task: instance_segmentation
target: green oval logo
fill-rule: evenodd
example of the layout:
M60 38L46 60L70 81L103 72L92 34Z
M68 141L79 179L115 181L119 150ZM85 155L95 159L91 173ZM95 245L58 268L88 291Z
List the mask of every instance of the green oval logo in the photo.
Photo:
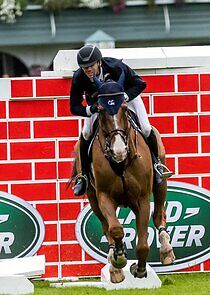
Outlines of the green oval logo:
M150 218L148 230L148 242L150 246L150 253L148 259L148 263L158 272L172 271L186 268L200 263L210 258L210 248L209 244L210 238L210 223L209 218L210 206L210 195L209 191L196 186L184 183L172 181L168 183L166 208L167 218L167 229L170 233L171 241L176 257L175 264L170 266L163 266L159 260L159 249L160 245L158 239L158 232L155 228L151 217L154 207L154 203L151 196L151 203ZM78 241L84 250L95 259L103 263L107 263L108 242L103 234L102 228L100 222L92 211L88 204L80 214L76 223L76 233ZM135 220L135 216L131 210L127 208L118 208L118 218L123 225L125 234L124 241L128 255L128 259L135 260L136 229Z
M45 229L43 220L39 214L30 204L23 200L13 195L4 192L0 192L0 259L19 257L30 256L34 255L38 250L42 244L44 239Z

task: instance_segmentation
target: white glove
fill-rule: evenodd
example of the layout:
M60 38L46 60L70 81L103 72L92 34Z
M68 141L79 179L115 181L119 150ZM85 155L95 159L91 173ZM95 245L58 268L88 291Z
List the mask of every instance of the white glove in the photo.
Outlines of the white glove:
M129 101L129 97L125 91L124 94L124 98L127 103Z

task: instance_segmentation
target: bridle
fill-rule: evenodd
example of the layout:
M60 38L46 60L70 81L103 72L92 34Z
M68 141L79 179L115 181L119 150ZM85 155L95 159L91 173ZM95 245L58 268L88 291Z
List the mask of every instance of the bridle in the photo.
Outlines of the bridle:
M114 129L109 131L104 130L101 125L101 127L100 127L104 136L105 140L105 144L103 148L103 146L100 139L98 134L98 138L102 151L106 158L108 158L108 159L116 162L116 157L112 147L112 143L113 139L116 135L120 135L121 138L125 145L125 148L127 155L129 151L129 142L130 130L131 126L129 123L129 128L128 128L125 130L121 128ZM100 112L99 114L99 121L100 119ZM127 115L126 118L127 120Z

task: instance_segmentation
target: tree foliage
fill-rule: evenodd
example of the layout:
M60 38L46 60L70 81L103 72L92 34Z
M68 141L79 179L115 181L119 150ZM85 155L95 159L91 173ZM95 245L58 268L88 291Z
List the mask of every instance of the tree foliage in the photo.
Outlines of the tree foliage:
M60 11L64 9L79 7L86 7L90 9L95 9L103 7L108 5L112 8L114 12L118 13L124 9L126 0L58 0L4 0L0 0L0 21L7 23L14 23L17 17L21 16L26 8L28 4L35 4L42 5L43 9L55 12L56 11Z

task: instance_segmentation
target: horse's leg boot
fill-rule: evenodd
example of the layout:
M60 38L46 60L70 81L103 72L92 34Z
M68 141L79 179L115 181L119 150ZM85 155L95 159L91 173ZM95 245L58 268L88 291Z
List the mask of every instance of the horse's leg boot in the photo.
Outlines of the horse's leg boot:
M171 246L170 242L170 238L169 234L166 229L167 228L162 227L160 228L159 229L159 241L161 245L160 250L160 260L163 265L169 265L174 263L175 257L172 246Z

